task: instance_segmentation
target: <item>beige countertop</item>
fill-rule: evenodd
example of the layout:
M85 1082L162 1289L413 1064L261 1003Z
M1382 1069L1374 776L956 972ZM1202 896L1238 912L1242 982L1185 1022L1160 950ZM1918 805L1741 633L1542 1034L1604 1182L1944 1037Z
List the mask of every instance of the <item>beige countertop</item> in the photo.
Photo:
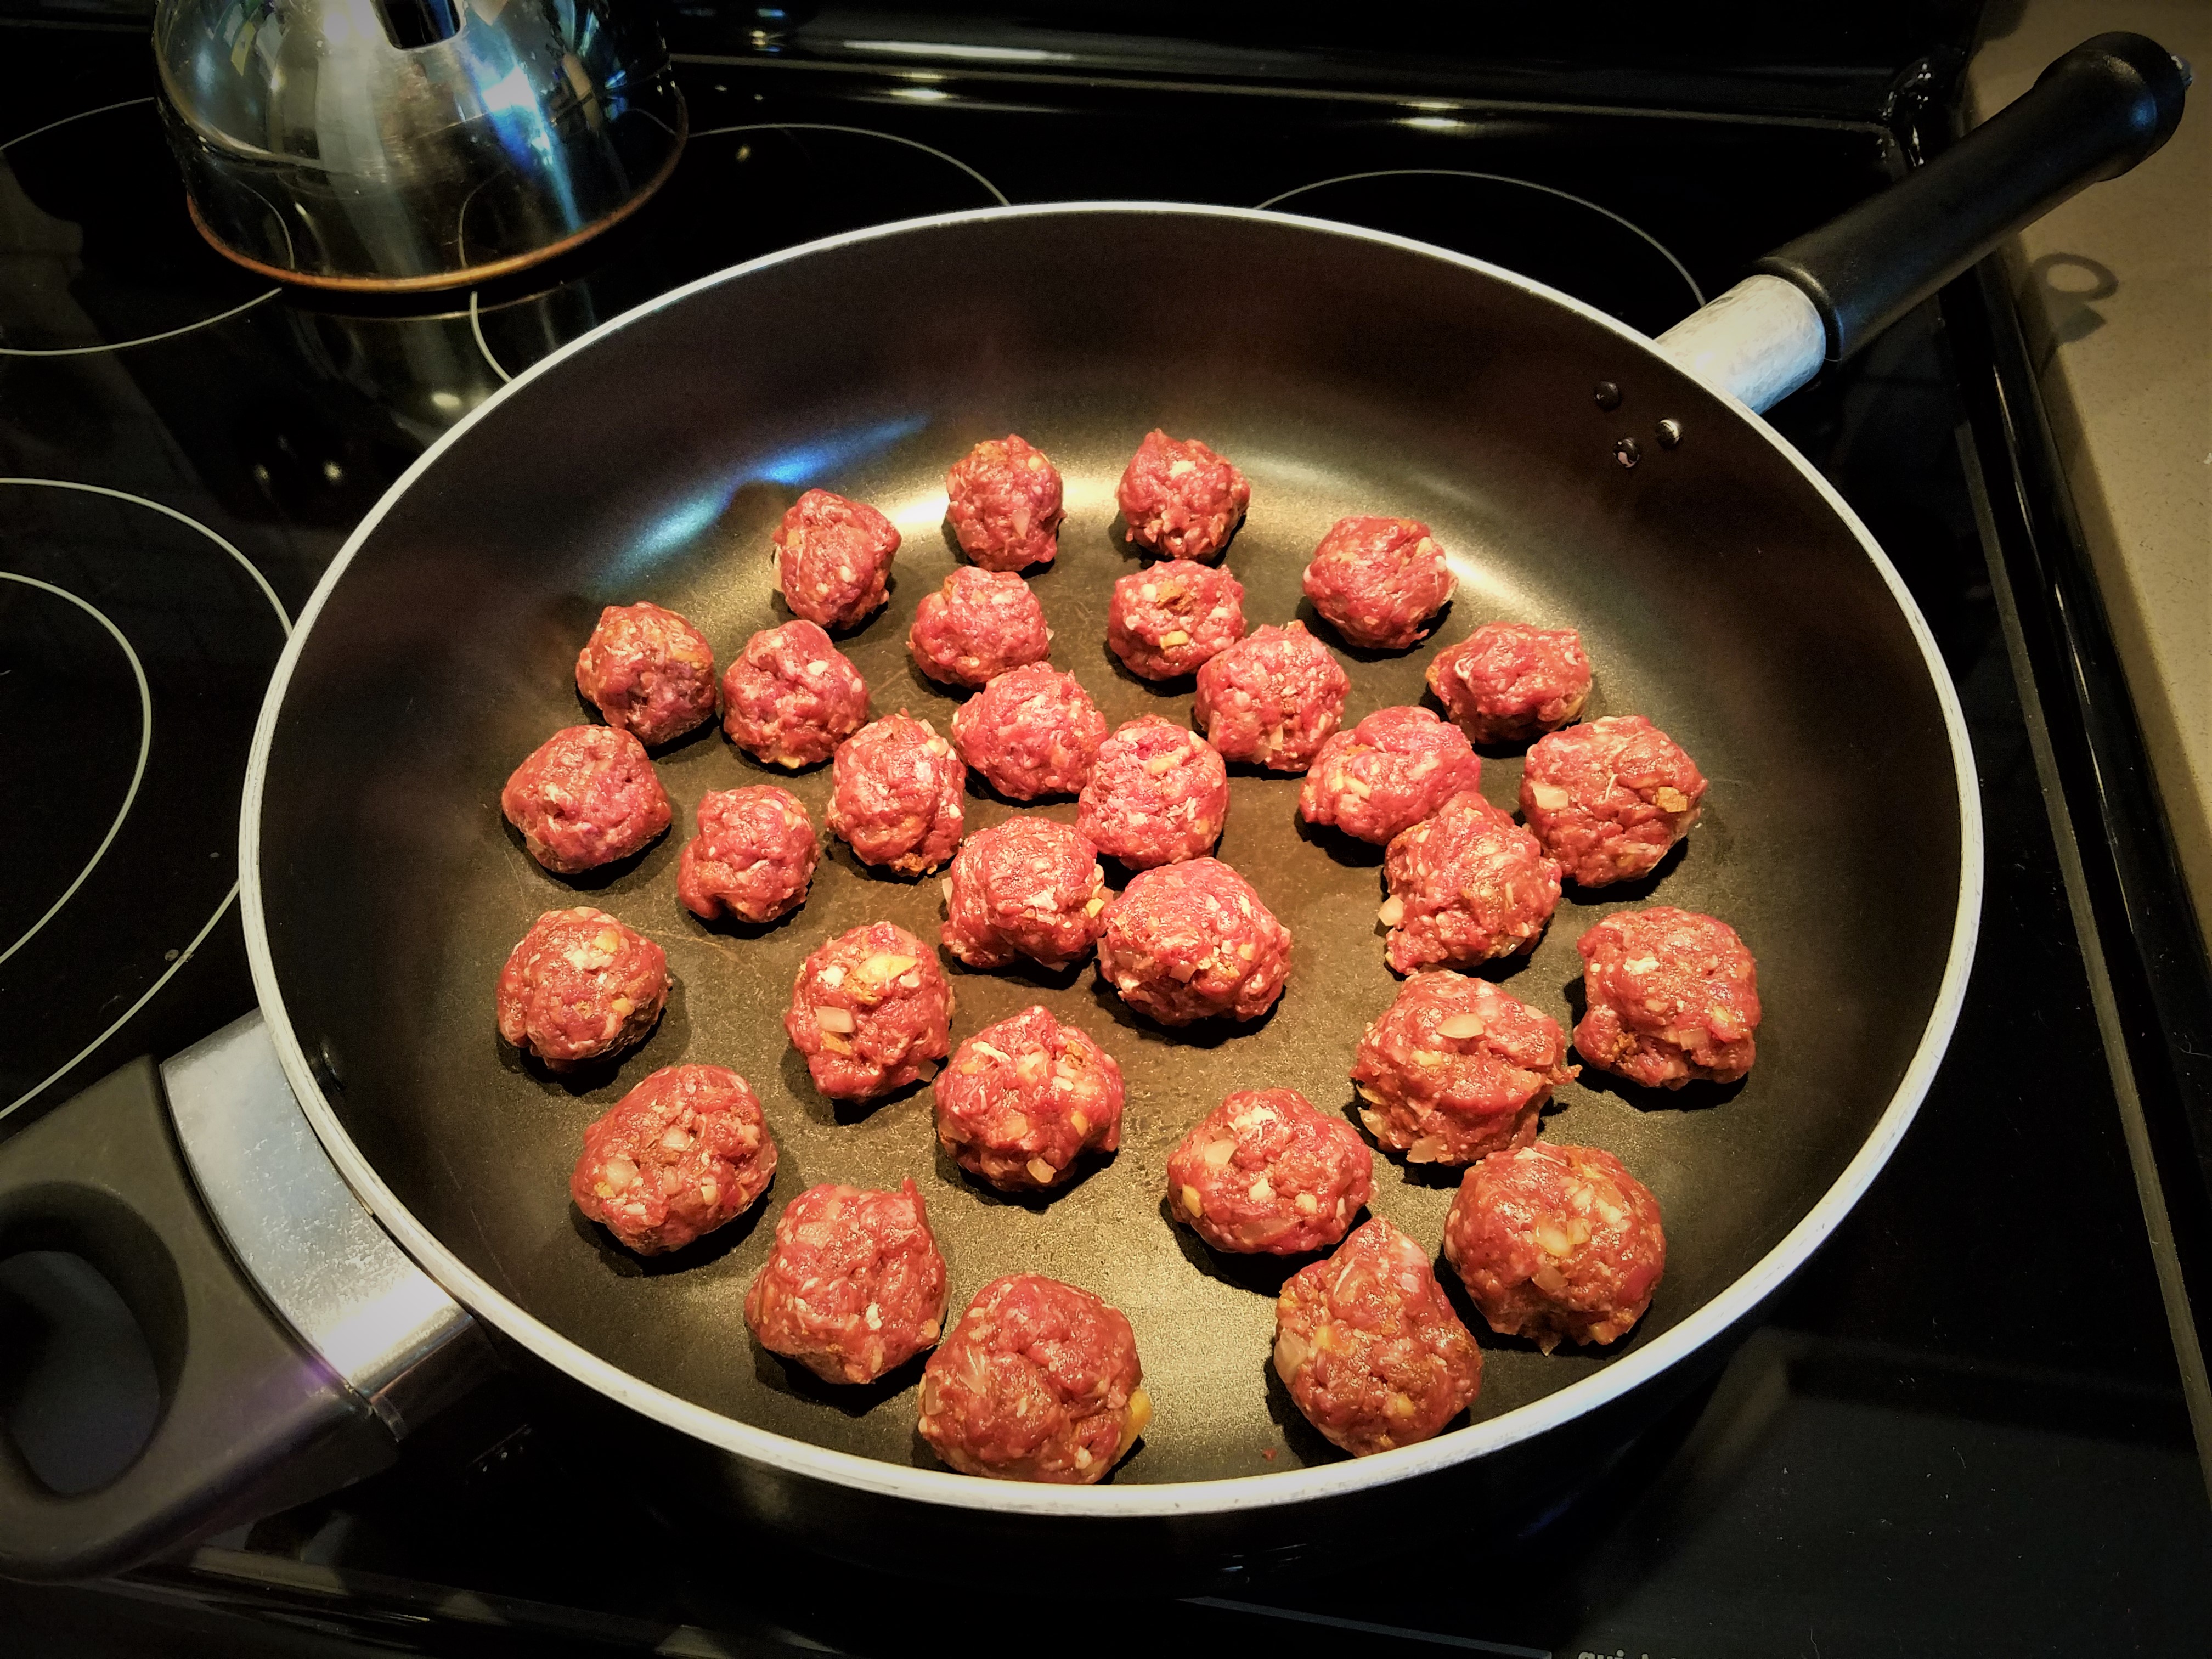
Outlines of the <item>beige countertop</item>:
M2021 234L2007 256L2014 294L2199 921L2212 933L2212 0L1996 0L1968 75L1969 113L1984 117L2021 94L2051 60L2090 35L2118 28L2144 33L2191 63L2197 73L2187 114L2166 147L2129 174L2088 189Z

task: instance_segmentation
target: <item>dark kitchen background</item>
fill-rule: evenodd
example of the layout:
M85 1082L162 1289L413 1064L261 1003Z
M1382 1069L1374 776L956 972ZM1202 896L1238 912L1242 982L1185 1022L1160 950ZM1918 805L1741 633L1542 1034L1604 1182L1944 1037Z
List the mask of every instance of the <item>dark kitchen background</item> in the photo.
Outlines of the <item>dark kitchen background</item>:
M768 1528L705 1535L626 1491L546 1402L496 1382L425 1429L389 1473L104 1583L0 1589L9 1653L588 1654L907 1650L932 1638L1089 1651L1131 1648L1664 1656L2199 1651L2212 1528L2175 1332L2196 1334L2185 1291L2205 1255L2203 952L2175 954L2189 921L2004 283L1982 270L1771 416L1852 503L1899 563L1960 687L1981 769L1990 861L1979 958L1950 1057L1893 1164L1808 1269L1579 1478L1486 1513L1413 1504L1405 1536L1227 1573L1194 1595L1092 1582L1081 1562L981 1564L970 1583L929 1585L801 1556ZM287 626L353 526L421 451L528 362L653 294L760 252L872 222L993 204L1130 196L1280 207L1407 234L1517 268L1656 333L1744 275L1750 259L1884 185L1954 133L1960 72L1978 36L2008 27L2008 6L1358 8L1139 4L979 8L677 5L665 16L693 136L670 184L630 221L562 259L480 289L400 300L280 291L217 257L193 232L155 111L148 5L2 2L0 24L0 787L12 848L1 915L0 1096L5 1136L136 1055L169 1056L252 1006L235 900L236 808L252 725ZM150 1410L129 1331L64 1313L47 1276L0 1261L0 1416L26 1448L103 1411L120 1424ZM143 681L118 676L104 625L126 639ZM142 803L110 824L118 775ZM41 915L95 845L80 888ZM1042 1596L995 1589L1017 1568Z

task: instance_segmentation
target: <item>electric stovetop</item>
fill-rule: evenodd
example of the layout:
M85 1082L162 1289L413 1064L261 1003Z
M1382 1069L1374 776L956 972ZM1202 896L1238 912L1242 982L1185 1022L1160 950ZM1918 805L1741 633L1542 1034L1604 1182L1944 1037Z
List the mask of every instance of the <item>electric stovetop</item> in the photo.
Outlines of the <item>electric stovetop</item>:
M2184 1651L2203 1639L2194 1601L2212 1530L2153 1261L1970 482L1965 410L1933 306L1774 415L1883 540L1927 615L1960 688L1982 770L1990 872L1978 969L1949 1059L1894 1162L1814 1263L1744 1331L1724 1371L1565 1492L1534 1495L1504 1534L1428 1528L1392 1547L1390 1565L1253 1567L1194 1598L1056 1601L978 1614L969 1595L800 1557L770 1536L703 1537L643 1509L609 1509L591 1449L497 1385L432 1425L388 1474L103 1585L0 1593L20 1652L892 1652L934 1626L984 1641L1018 1626L1059 1647L1666 1656ZM194 234L159 127L142 33L0 25L13 93L0 134L0 816L11 830L0 927L0 1135L138 1054L171 1054L252 1006L236 905L236 808L254 714L293 617L356 521L422 450L514 374L599 322L686 280L777 247L890 219L993 204L1120 195L1271 206L1401 232L1515 267L1656 333L1741 276L1749 259L1882 185L1903 162L1875 124L1640 113L994 70L787 62L747 52L681 64L693 137L672 182L635 217L563 261L481 290L400 302L276 291L215 255ZM0 1347L35 1350L41 1328L0 1272ZM0 1412L21 1431L31 1390L0 1379Z

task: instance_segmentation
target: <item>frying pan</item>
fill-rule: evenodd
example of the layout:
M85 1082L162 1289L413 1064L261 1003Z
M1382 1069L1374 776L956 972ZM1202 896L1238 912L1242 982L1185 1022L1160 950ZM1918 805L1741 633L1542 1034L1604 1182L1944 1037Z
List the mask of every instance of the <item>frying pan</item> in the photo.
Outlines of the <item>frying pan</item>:
M258 993L290 1085L333 1164L399 1245L530 1368L567 1379L678 1478L830 1547L928 1563L1054 1527L1152 1563L1341 1530L1402 1485L1528 1443L1657 1378L1753 1309L1835 1227L1905 1132L1951 1031L1972 951L1982 862L1975 776L1955 696L1912 600L1849 507L1753 413L1931 291L2025 218L2154 150L2178 118L2185 77L2151 42L2111 35L2070 53L2021 104L1850 218L1795 246L1658 345L1577 302L1489 265L1395 237L1278 214L1149 203L1007 208L890 225L775 255L679 289L586 336L518 378L427 453L359 527L313 598L268 694L244 805L245 914ZM1611 1349L1552 1354L1492 1338L1472 1420L1425 1444L1346 1460L1306 1428L1268 1370L1274 1288L1299 1263L1215 1255L1162 1212L1165 1154L1231 1089L1283 1085L1346 1109L1352 1045L1398 989L1380 954L1378 850L1298 823L1296 779L1240 771L1219 855L1246 874L1297 939L1290 988L1263 1021L1164 1030L1080 970L952 974L956 1041L1036 1001L1093 1033L1122 1062L1129 1099L1121 1151L1048 1200L1011 1200L965 1178L935 1148L927 1087L858 1108L817 1094L779 1024L799 960L828 937L879 918L935 938L939 884L886 879L832 843L805 908L768 928L702 926L674 900L676 854L703 792L773 780L823 813L830 774L768 772L708 730L656 756L679 827L636 860L565 882L532 864L496 806L505 775L550 730L580 720L569 668L601 605L647 597L690 616L726 658L785 616L763 550L784 507L816 484L876 503L904 533L888 607L843 639L883 714L904 708L945 727L955 700L907 665L906 625L956 559L940 522L943 469L977 440L1018 430L1056 459L1068 488L1059 562L1031 579L1071 668L1111 721L1188 713L1189 685L1133 681L1103 643L1110 584L1138 564L1115 519L1113 481L1152 426L1206 437L1253 479L1252 510L1229 552L1253 624L1304 617L1352 673L1346 718L1419 700L1431 652L1495 617L1580 629L1597 670L1590 715L1642 712L1680 740L1713 781L1699 826L1650 880L1568 896L1534 955L1484 970L1561 1020L1576 1016L1582 931L1625 905L1668 902L1729 919L1758 955L1768 1018L1747 1082L1654 1095L1587 1072L1546 1116L1547 1135L1613 1149L1659 1196L1671 1242L1666 1280L1642 1325ZM961 1303L1001 1273L1038 1271L1092 1288L1131 1317L1157 1408L1152 1428L1109 1484L1080 1489L973 1480L941 1469L914 1434L915 1364L868 1389L833 1389L754 1347L738 1312L784 1201L818 1181L884 1186L920 1182ZM733 1066L760 1091L782 1159L769 1200L699 1247L651 1262L629 1256L570 1210L564 1182L584 1126L653 1068L688 1060ZM677 985L658 1030L621 1063L561 1079L522 1061L494 1035L489 991L507 950L541 911L580 901L610 909L666 946ZM1449 550L1462 586L1431 641L1406 653L1346 649L1298 597L1304 559L1332 520L1355 511L1421 517ZM1379 1158L1373 1210L1433 1243L1453 1192L1446 1176ZM970 831L1025 809L1072 820L1072 800L1022 808L974 785ZM1510 807L1520 755L1491 753L1484 793Z

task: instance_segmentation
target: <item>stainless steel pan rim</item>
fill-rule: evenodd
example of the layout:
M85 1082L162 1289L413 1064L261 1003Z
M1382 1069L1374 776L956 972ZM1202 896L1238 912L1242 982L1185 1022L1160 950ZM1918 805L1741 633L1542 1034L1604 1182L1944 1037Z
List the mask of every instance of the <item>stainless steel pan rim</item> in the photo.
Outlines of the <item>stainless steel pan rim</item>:
M844 1487L908 1500L1003 1513L1112 1519L1223 1514L1339 1497L1455 1465L1545 1432L1627 1393L1722 1333L1785 1281L1837 1226L1883 1167L1911 1122L1948 1045L1963 1001L1978 926L1984 882L1983 834L1975 765L1958 697L1924 618L1891 562L1849 506L1796 450L1755 413L1736 404L1741 416L1782 452L1856 538L1905 616L1936 690L1953 757L1960 830L1959 900L1938 995L1908 1068L1866 1142L1812 1209L1747 1273L1683 1322L1586 1378L1519 1408L1418 1444L1360 1459L1275 1474L1197 1482L1075 1487L994 1481L892 1464L811 1445L713 1413L641 1381L546 1326L470 1269L413 1217L362 1154L324 1096L292 1029L269 946L259 869L261 803L278 717L295 666L328 597L386 514L471 426L556 362L699 290L829 248L974 221L1112 212L1255 220L1376 244L1466 267L1577 313L1637 354L1660 356L1650 339L1575 299L1490 264L1395 235L1285 213L1173 203L1095 202L987 208L900 222L806 243L699 279L598 326L514 377L445 434L390 489L348 538L304 609L270 682L249 757L240 824L241 908L255 988L289 1081L321 1142L347 1183L409 1255L462 1304L545 1362L649 1419L748 1460Z

